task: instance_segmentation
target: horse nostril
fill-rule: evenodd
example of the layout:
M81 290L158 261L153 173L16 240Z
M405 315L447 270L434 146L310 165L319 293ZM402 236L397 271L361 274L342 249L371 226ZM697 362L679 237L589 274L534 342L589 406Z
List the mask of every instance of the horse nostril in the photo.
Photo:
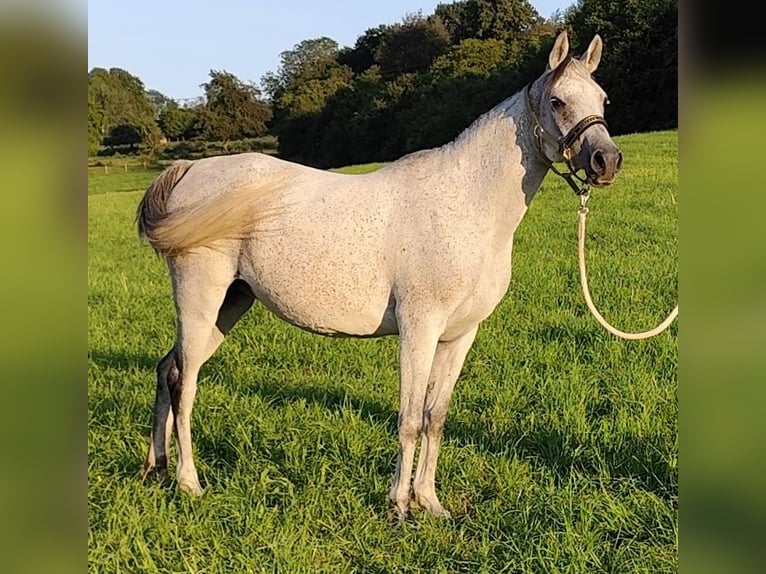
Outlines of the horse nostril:
M623 161L623 156L621 152L622 151L618 151L618 158L616 166L616 170L618 171L621 169Z
M599 174L603 174L606 170L606 159L601 151L596 151L592 156L591 163L594 170L596 172Z

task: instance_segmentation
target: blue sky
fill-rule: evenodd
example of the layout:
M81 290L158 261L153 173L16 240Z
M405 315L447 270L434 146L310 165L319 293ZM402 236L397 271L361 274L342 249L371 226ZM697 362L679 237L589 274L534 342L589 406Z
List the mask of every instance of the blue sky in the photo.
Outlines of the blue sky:
M446 3L450 0L384 0L380 2L364 2L356 0L270 0L265 2L241 0L220 0L213 2L166 0L133 0L126 2L111 0L89 0L88 5L88 70L94 67L120 67L139 77L148 89L155 89L174 99L198 97L203 93L198 84L205 82L211 69L226 70L247 81L258 82L267 71L276 71L279 64L279 54L303 40L325 36L332 38L342 46L351 46L364 30L385 23L394 23L410 12L432 13L438 3ZM530 0L537 12L546 17L573 4L576 0Z

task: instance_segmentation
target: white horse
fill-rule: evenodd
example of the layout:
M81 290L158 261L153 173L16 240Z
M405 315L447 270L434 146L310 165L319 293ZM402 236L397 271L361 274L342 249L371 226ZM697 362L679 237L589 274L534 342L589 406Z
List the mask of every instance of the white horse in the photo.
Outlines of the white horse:
M492 313L510 285L513 234L553 162L567 161L571 174L583 170L586 182L598 186L610 185L620 168L623 156L611 139L602 116L608 98L591 76L601 59L602 41L596 35L582 57L571 58L565 32L555 40L545 72L527 87L482 116L453 141L441 147L410 154L369 175L346 175L331 173L253 153L177 162L159 175L145 193L137 212L139 234L167 259L177 314L177 343L159 363L152 433L144 471L166 471L169 436L174 428L178 453L177 478L180 489L196 495L202 491L193 459L190 420L200 367L217 349L228 332L256 299L288 323L322 335L357 337L400 336L399 456L389 497L401 518L416 504L432 514L448 516L435 492L435 471L446 416L453 389L480 323ZM421 438L421 451L411 483L416 443Z

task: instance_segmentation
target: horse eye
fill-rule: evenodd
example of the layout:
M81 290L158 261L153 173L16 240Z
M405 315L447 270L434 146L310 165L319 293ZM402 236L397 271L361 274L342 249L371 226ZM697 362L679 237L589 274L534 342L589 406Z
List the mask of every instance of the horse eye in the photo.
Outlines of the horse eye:
M550 98L550 102L552 105L554 109L558 110L564 107L565 106L564 102L559 99L555 97Z

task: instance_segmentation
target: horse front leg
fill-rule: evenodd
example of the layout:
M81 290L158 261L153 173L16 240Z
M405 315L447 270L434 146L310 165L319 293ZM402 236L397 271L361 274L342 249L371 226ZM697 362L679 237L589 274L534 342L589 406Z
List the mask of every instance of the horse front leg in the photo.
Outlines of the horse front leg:
M417 323L399 320L400 340L399 353L400 375L400 399L398 423L399 449L397 465L389 497L400 519L403 520L409 512L412 471L416 444L422 429L423 411L429 376L437 344L443 328L424 322Z
M442 440L444 426L453 390L462 368L466 356L474 341L479 325L456 340L439 342L429 378L428 388L423 415L421 448L413 485L415 503L431 514L449 518L450 514L441 504L436 494L435 485L435 475L440 445Z

